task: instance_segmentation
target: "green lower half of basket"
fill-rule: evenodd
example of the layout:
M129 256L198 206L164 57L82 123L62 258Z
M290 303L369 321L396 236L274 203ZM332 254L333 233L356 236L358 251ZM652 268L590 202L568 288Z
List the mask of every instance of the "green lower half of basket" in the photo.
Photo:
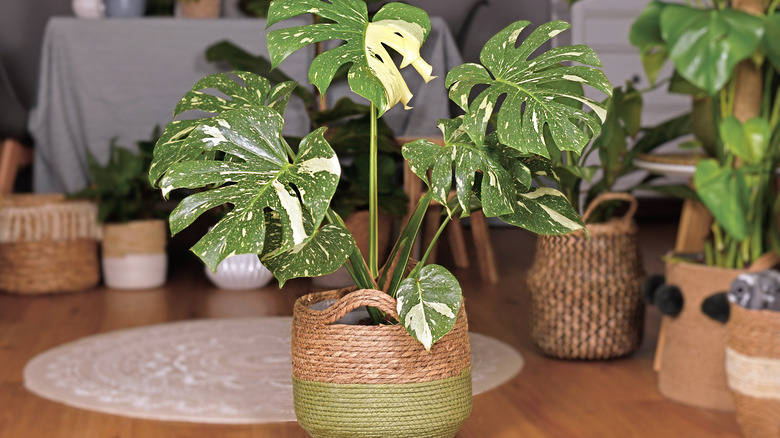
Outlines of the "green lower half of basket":
M454 437L470 414L472 405L472 389L470 367L458 376L429 382L397 384L341 384L310 381L293 378L293 388L295 412L299 423L313 438L360 437L407 438L435 438Z

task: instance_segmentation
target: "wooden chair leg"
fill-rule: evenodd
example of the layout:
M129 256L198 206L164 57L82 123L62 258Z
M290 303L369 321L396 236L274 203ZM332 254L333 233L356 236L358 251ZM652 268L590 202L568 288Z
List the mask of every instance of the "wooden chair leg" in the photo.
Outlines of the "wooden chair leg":
M424 220L422 240L422 253L427 249L437 232L441 223L441 216L443 207L437 203L432 203L427 212ZM438 241L433 247L426 261L426 264L431 264L436 263L438 245Z
M498 280L498 274L495 262L494 252L490 238L488 225L485 217L482 211L472 212L470 217L474 244L476 249L482 280L495 284Z
M447 225L448 239L452 252L455 265L459 268L467 268L469 265L469 259L463 232L462 225L457 221L452 221Z
M0 194L8 194L12 193L19 167L32 164L32 150L25 147L17 141L12 139L6 139L2 144L2 148L0 151Z

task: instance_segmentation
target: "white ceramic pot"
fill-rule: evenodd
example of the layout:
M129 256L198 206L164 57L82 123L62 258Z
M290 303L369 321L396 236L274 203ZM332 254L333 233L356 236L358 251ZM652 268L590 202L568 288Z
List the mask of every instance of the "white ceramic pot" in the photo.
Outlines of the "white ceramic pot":
M114 289L148 289L161 286L166 282L167 264L167 254L131 254L121 257L102 257L102 264L105 286Z
M105 17L105 5L103 0L72 0L72 8L75 15L80 18L95 19Z
M219 288L226 289L240 290L261 288L270 282L273 277L271 273L259 260L257 254L242 254L228 257L219 264L216 272L212 272L208 267L203 267L208 278Z

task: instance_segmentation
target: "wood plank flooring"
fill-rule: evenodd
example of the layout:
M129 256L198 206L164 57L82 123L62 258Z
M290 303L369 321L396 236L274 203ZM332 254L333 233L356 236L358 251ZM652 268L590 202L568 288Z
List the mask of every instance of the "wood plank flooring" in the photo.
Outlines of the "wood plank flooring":
M473 255L469 269L453 269L463 285L472 330L505 341L522 352L526 363L521 373L503 386L475 397L473 413L458 436L462 438L604 437L653 437L732 438L740 436L733 414L692 408L663 399L658 392L652 362L660 318L654 308L647 311L645 338L639 351L628 358L611 361L578 362L549 359L537 353L529 338L529 299L523 282L533 254L534 236L521 230L499 228L491 231L501 281L494 285L482 284ZM172 273L170 282L163 288L147 291L118 291L101 288L82 293L34 297L0 294L0 438L193 438L198 437L221 438L283 438L308 436L296 423L237 426L208 425L140 420L76 409L39 398L23 389L22 371L26 362L40 352L81 337L126 327L186 319L260 315L289 315L295 298L311 289L308 280L292 281L281 291L274 285L256 292L221 291L210 285L195 261L172 242ZM662 272L659 256L673 246L675 225L649 223L640 225L642 247L647 272ZM443 244L438 262L448 264L447 244Z

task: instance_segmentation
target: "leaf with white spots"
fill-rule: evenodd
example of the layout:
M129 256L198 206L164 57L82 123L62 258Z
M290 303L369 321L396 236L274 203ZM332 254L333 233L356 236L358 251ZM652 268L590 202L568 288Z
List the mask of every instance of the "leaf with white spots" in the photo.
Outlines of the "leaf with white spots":
M159 181L165 192L178 188L204 189L185 198L170 215L171 233L176 233L187 227L200 215L211 208L227 204L233 208L191 249L213 270L223 258L234 254L255 253L263 256L273 252L282 252L305 243L321 224L340 177L338 158L323 137L324 127L314 131L302 140L295 162L290 162L282 135L283 121L279 113L267 107L250 107L225 112L202 123L184 139L185 147L200 147L214 156L226 155L230 160L200 159L188 159L172 164ZM277 243L271 248L265 248L268 211L272 212L279 224Z
M524 228L537 234L550 235L558 235L570 233L584 227L582 220L567 198L559 190L543 187L538 187L526 193L519 194L514 205L513 213L499 217L505 222Z
M470 213L472 192L480 193L483 212L489 217L501 216L512 212L516 196L515 182L528 189L531 184L531 172L521 161L506 154L513 151L495 142L487 142L481 146L474 145L462 127L463 116L455 119L441 120L439 126L444 135L445 146L440 146L423 139L406 144L403 148L403 154L413 172L428 183L435 201L447 206L449 195L454 183L458 201L462 208L464 217Z
M456 67L448 74L445 81L451 99L466 111L465 130L478 146L483 143L488 123L502 95L506 96L498 112L496 128L500 142L525 153L533 153L550 157L544 136L545 126L548 126L557 148L580 153L591 138L599 133L606 111L602 104L585 97L573 94L559 84L571 82L590 86L610 96L612 87L599 68L602 64L593 50L583 45L556 47L529 59L534 52L551 38L569 27L567 23L560 21L549 22L538 27L516 48L516 43L520 34L530 23L524 20L510 25L489 40L480 54L481 65L470 63ZM575 100L589 107L591 112L565 104L567 100ZM484 88L472 101L469 96L475 85ZM576 124L581 120L588 129L584 133ZM564 62L576 62L585 65L563 65Z
M200 118L176 120L168 124L154 148L154 157L149 172L150 184L159 188L159 181L162 176L174 163L199 159L213 159L213 153L208 153L202 142L188 141L188 137L199 125L212 123L212 116L231 110L243 108L268 106L283 116L291 94L297 84L293 82L284 82L272 87L269 81L264 77L247 72L234 72L229 74L221 73L208 76L198 81L182 98L176 106L174 117L191 110L198 110L209 114ZM210 90L216 90L221 96Z
M336 225L329 224L314 232L299 244L285 251L266 256L261 259L262 263L271 271L282 287L288 279L303 277L314 277L332 273L343 265L354 247L354 240L348 231Z
M401 283L396 296L398 302L397 309L401 323L410 335L423 344L427 351L437 341L453 329L462 301L462 294L460 286L456 278L442 266L436 265L426 265L421 269L417 278L407 278Z
M314 14L322 18L324 22L271 31L268 35L268 48L273 67L277 66L292 53L310 44L331 40L339 40L344 43L322 53L311 62L308 79L324 94L341 66L351 64L347 77L352 91L372 102L382 114L400 101L406 107L412 95L387 49L389 47L403 56L400 68L410 65L417 70L426 82L433 78L430 66L420 56L419 49L429 34L431 25L427 14L421 9L403 3L393 3L383 6L370 20L364 0L274 0L269 7L267 25L270 26L281 21L304 14Z

